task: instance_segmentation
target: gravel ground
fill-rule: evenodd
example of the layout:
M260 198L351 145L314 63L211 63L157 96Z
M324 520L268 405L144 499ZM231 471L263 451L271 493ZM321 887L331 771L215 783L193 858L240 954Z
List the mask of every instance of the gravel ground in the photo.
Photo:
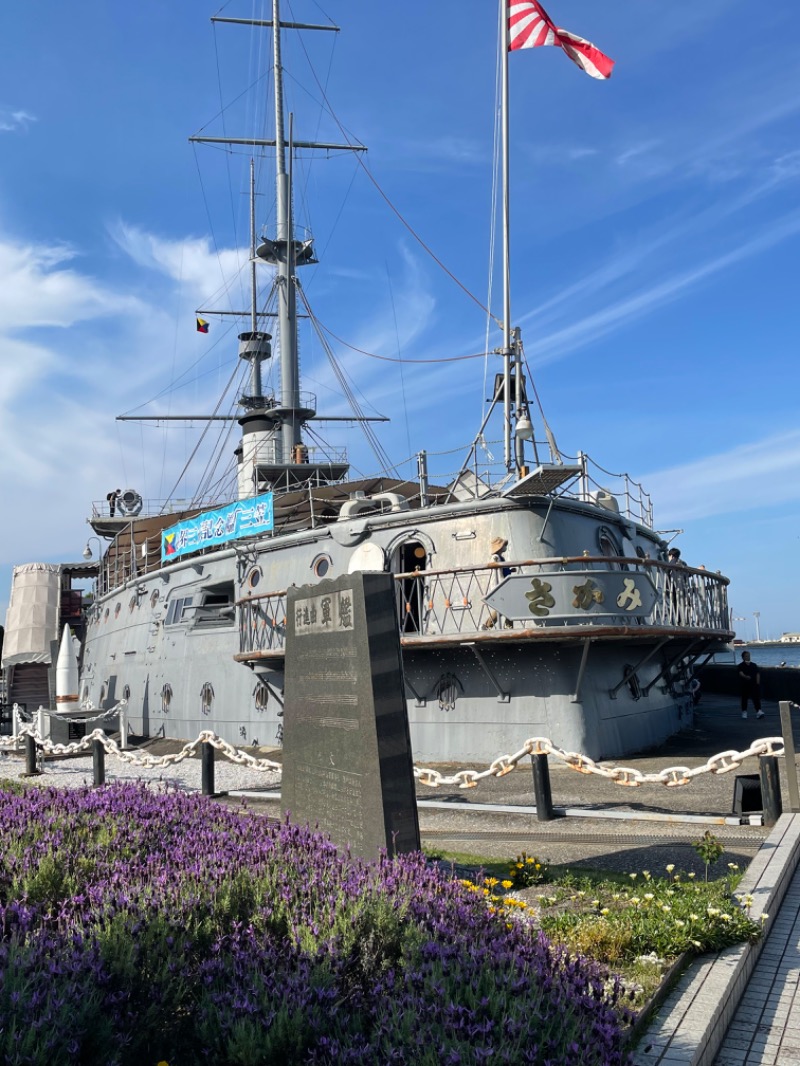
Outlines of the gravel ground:
M189 757L179 763L160 768L149 769L107 755L105 763L106 782L129 781L144 781L157 782L186 792L199 791L201 787L201 763L199 757ZM93 784L93 758L89 755L49 759L45 761L43 774L25 779L34 785L77 788ZM221 792L256 789L280 784L280 772L255 770L218 757L215 762L215 788ZM0 779L18 779L24 775L26 761L22 755L0 753ZM156 748L149 746L141 754L160 755L171 753L160 749L166 747L177 751L182 745L178 743L171 745L162 743ZM273 758L268 753L265 758Z

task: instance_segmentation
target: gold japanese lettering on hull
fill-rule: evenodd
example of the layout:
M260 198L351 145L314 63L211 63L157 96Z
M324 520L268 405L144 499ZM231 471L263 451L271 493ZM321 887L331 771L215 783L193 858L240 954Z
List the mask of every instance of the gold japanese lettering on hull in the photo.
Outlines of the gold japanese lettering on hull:
M572 590L576 595L572 602L573 606L585 610L589 610L594 603L604 603L604 595L602 590L591 579L587 579L585 583L581 585L574 586Z
M531 613L537 616L545 616L549 614L551 608L555 606L555 601L551 594L552 585L538 578L534 578L531 582L532 591L525 594L526 598L529 602L529 609Z

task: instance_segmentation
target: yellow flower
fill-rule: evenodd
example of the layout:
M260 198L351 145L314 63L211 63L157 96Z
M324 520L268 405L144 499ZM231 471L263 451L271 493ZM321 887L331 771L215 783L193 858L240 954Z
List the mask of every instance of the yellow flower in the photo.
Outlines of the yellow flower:
M484 879L484 884L488 885L489 887L493 887L499 883L497 878L490 877Z
M500 883L502 887L507 890L513 887L513 882L509 880L504 880Z
M673 872L675 868L675 864L668 864L666 867L666 871L671 874Z
M529 857L525 859L527 865L537 865L535 859L530 857Z
M523 869L523 864L522 862L518 862L515 864L516 868L517 869Z
M610 912L608 907L606 907L601 909L600 914L605 916L609 914Z
M733 871L738 870L739 868L738 864L731 862L729 863L728 864L728 868Z
M765 912L763 912L760 919L762 923L767 921L769 917L769 915Z
M644 894L644 898L649 901L653 899L654 898L654 894L649 892Z
M629 874L630 879L635 880L637 877L637 873L634 872Z
M693 872L691 872L686 876L690 879L694 879L696 876L697 875Z

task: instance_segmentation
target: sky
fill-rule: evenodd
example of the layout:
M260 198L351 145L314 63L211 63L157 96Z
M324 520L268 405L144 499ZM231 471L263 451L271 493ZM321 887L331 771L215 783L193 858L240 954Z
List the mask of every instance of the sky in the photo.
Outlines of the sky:
M676 5L654 0L551 0L546 9L557 24L591 41L617 62L609 82L591 80L554 47L511 54L511 308L547 419L565 456L585 451L606 470L630 474L652 494L656 527L681 548L685 561L727 574L738 635L769 637L800 630L800 424L797 417L800 250L800 69L798 4L753 7L741 0ZM210 23L217 10L190 2L118 4L40 0L0 15L0 493L6 517L0 537L0 619L15 563L80 560L92 506L114 488L135 488L146 500L189 499L199 483L223 484L235 440L226 441L222 465L209 469L206 454L219 422L199 447L199 466L181 474L196 445L200 423L163 426L116 421L118 414L199 414L213 411L237 367L237 318L209 315L209 335L194 331L197 308L247 309L248 151L190 144L190 135L266 136L271 102L259 63L270 58L270 31ZM497 14L495 0L409 0L401 5L283 0L283 19L339 25L340 33L286 34L283 61L295 139L362 143L364 167L352 152L332 152L311 164L305 152L295 162L295 223L313 229L320 264L303 269L303 288L367 412L393 418L374 429L396 462L426 448L437 477L456 471L480 423L498 358L418 362L486 352L488 302L500 318L499 246L492 230ZM300 340L303 387L329 415L347 412L321 346L310 332ZM268 233L274 220L273 162L258 160L258 227ZM355 472L373 473L377 463L358 434L348 442ZM230 1L224 17L270 18L261 4ZM492 327L489 352L502 342Z

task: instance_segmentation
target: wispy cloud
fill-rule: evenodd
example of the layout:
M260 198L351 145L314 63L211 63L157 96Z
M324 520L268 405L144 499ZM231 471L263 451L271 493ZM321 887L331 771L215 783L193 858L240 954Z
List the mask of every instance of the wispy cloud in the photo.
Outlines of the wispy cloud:
M528 355L533 357L541 364L555 360L631 322L676 299L686 290L736 264L763 252L800 232L800 211L794 211L778 219L756 236L748 239L725 253L638 290L633 294L604 307L542 337L527 348ZM522 317L522 322L532 319L534 315L530 314Z
M0 132L13 132L21 130L23 131L27 130L31 123L36 121L36 117L23 110L19 109L15 110L7 107L0 106Z
M790 431L738 446L726 452L720 453L692 462L643 475L641 480L657 502L656 520L661 524L776 506L800 499L800 431Z

